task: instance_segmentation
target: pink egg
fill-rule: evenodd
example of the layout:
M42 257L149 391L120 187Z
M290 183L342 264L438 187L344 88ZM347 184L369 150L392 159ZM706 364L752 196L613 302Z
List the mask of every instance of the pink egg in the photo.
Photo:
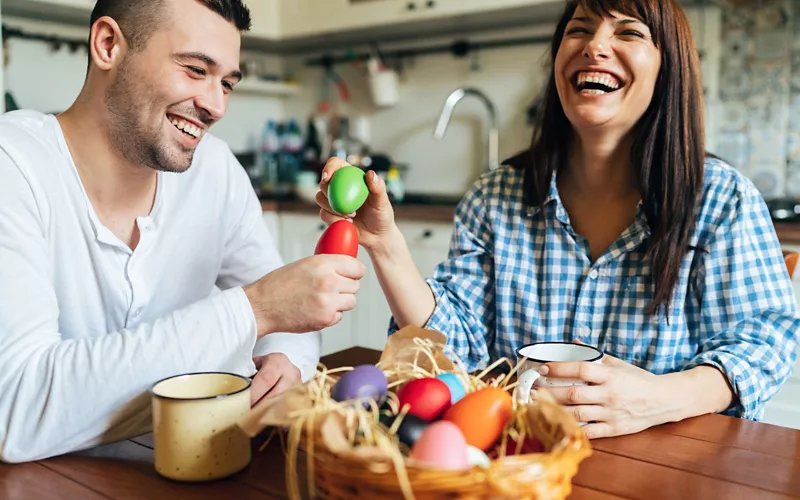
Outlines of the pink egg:
M466 440L457 425L447 421L438 421L429 425L423 432L412 448L410 457L422 463L439 468L449 470L462 470L470 468L467 445Z

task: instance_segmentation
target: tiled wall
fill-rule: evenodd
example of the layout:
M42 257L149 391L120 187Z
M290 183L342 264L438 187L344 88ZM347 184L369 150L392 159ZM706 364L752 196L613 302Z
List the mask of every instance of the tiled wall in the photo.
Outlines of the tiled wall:
M725 158L754 181L766 199L787 195L800 196L800 0L764 0L760 2L752 2L750 7L724 6L723 11L721 71L719 84L720 104L717 113L718 131L716 153Z

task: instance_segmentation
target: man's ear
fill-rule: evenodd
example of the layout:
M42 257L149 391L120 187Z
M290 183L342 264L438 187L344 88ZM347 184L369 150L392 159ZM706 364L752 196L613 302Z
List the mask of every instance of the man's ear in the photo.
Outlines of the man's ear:
M93 63L101 70L107 71L119 65L125 53L128 49L128 44L117 22L111 17L105 16L98 19L92 26L89 41L89 49Z

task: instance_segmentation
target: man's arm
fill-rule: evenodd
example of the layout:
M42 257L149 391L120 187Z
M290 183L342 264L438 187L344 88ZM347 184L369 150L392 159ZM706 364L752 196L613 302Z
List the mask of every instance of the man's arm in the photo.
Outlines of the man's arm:
M190 371L215 370L251 375L254 369L250 355L256 340L256 326L247 297L241 288L234 288L136 328L80 340L64 340L58 328L59 308L48 270L50 263L43 219L29 183L9 157L0 151L0 462L19 462L36 460L127 438L148 432L151 426L148 390L159 379Z
M227 238L223 264L217 284L221 289L242 286L255 282L263 276L283 266L284 262L264 221L261 205L250 183L248 176L233 154L227 150L229 174L231 178L227 198L227 205L234 208L227 212L232 218L229 225L232 229ZM265 336L257 342L253 356L258 357L273 353L284 353L300 371L304 382L315 374L320 355L321 337L318 331L303 334L289 333L272 333Z

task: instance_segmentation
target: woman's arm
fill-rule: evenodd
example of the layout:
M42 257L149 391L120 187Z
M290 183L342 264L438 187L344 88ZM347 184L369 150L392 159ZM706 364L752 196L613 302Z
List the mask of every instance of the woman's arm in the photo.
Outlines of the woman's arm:
M767 402L776 394L787 380L795 363L800 319L796 301L777 237L765 203L756 189L748 182L740 180L709 242L704 247L705 252L703 264L694 280L695 294L699 300L700 320L697 328L701 347L699 352L686 369L709 364L724 373L736 396L726 413L749 419L759 419Z
M453 234L448 258L438 266L434 277L424 280L413 261L406 242L394 221L394 214L387 196L384 182L373 171L366 175L370 194L363 207L353 216L344 217L333 213L326 195L328 179L346 163L337 158L332 158L323 171L323 181L316 200L322 209L321 218L329 224L344 218L351 219L358 229L359 242L368 252L372 260L380 283L393 315L390 328L390 334L402 326L413 325L439 331L447 336L449 346L468 369L473 370L485 366L489 359L488 346L494 334L494 270L491 252L493 236L484 207L484 190L487 179L478 180L456 209Z
M369 254L374 266L376 274L393 316L396 325L400 328L411 325L419 327L426 326L437 305L436 300L429 286L421 275L412 258L410 251L403 235L395 225L390 234L377 245L369 250Z

